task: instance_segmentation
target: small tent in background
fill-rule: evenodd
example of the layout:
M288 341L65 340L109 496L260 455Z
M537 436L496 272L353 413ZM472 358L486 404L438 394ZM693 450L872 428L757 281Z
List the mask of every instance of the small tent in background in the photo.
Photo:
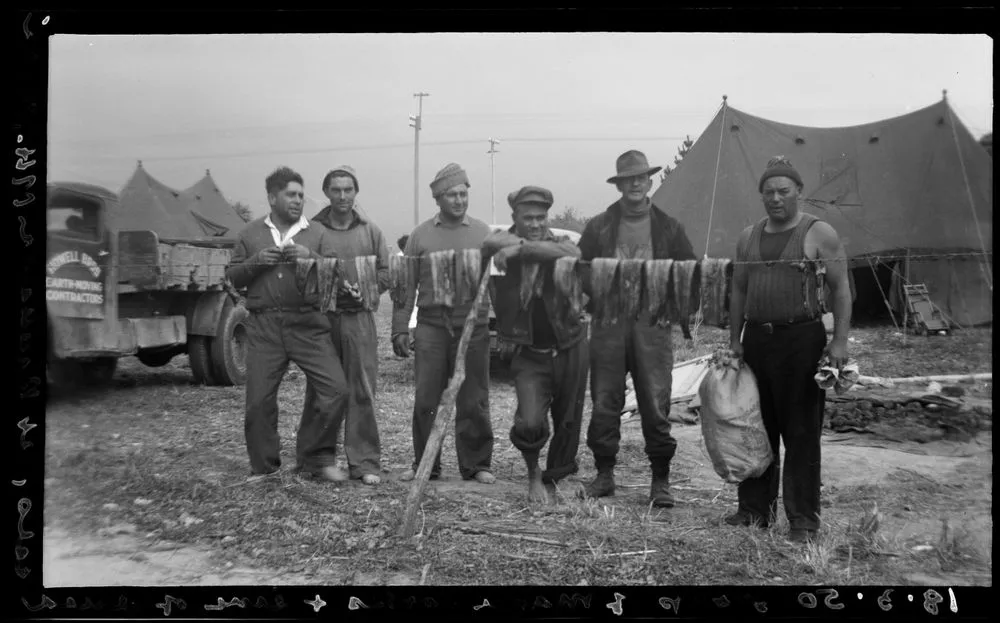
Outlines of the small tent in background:
M177 191L156 180L145 170L140 160L134 173L119 193L120 200L118 209L111 217L110 227L119 230L135 229L154 231L161 240L179 240L195 242L227 243L235 239L236 235L245 225L232 207L224 198L207 171L204 178L191 187L183 191Z
M788 125L751 115L724 104L678 166L655 192L652 198L684 225L698 254L732 258L740 231L765 217L757 185L768 159L779 154L788 158L802 175L804 186L799 208L828 222L838 231L850 260L855 286L855 312L885 310L886 300L901 317L905 303L901 290L904 283L925 283L935 304L955 323L964 326L992 322L992 158L955 116L946 100L902 116L858 126L823 128Z
M209 170L206 170L205 176L193 186L180 193L188 202L189 209L207 235L233 237L246 225L231 204L224 198L211 175Z

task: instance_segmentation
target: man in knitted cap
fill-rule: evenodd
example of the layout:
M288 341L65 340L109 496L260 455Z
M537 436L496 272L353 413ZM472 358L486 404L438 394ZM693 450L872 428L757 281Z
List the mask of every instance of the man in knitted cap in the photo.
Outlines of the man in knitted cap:
M669 480L670 466L676 447L668 417L670 409L673 359L671 327L652 322L649 311L644 307L637 319L624 319L608 326L598 323L591 329L591 388L593 407L586 441L594 455L597 477L587 486L586 494L593 498L615 494L614 470L620 439L621 414L625 401L625 375L631 374L638 402L646 451L652 470L650 500L653 506L667 508L675 506ZM598 258L695 260L696 256L682 225L648 197L652 184L652 177L662 167L651 167L642 152L631 150L619 156L616 164L617 174L607 180L622 194L607 210L588 221L579 243L584 261Z
M375 412L378 369L377 334L373 309L365 309L362 304L361 285L352 279L346 279L338 286L335 311L326 311L331 325L331 336L350 388L349 401L343 405L344 447L350 477L371 485L380 483L380 441ZM313 221L323 226L334 244L335 254L343 264L340 272L354 276L350 270L356 257L375 256L379 293L385 292L389 286L389 254L382 230L357 210L356 199L359 185L356 173L352 167L344 165L333 168L323 179L323 191L331 203L314 217ZM314 408L316 392L307 379L304 412Z
M439 171L430 185L432 194L439 208L438 214L416 227L410 235L405 251L405 255L420 257L417 293L410 293L405 304L394 309L392 328L393 349L399 357L408 357L410 353L409 320L415 304L418 309L415 336L415 398L412 423L413 429L414 460L411 467L400 479L412 480L421 461L442 395L455 371L457 347L472 301L457 301L453 308L433 303L435 287L430 259L430 253L449 250L479 249L490 232L488 224L467 215L470 185L466 172L453 162ZM489 347L488 306L484 305L480 311L466 354L465 377L456 399L455 437L459 471L463 479L475 479L481 483L490 484L496 480L490 471L494 439L490 418L489 399ZM431 478L440 477L440 452L432 469Z
M548 229L548 212L553 202L552 192L541 187L526 186L508 196L514 224L510 229L493 233L483 244L483 257L493 257L496 267L506 273L496 278L494 305L500 335L504 341L518 345L512 364L518 401L510 436L512 442L522 453L528 467L528 503L547 502L546 486L578 471L576 457L583 415L589 360L587 333L579 313L574 313L570 306L557 301L553 276L555 260L564 257L578 258L581 252L568 236L556 236ZM521 292L524 267L531 264L540 266L535 280L542 280L540 295L533 296L526 307L522 306ZM551 436L548 418L551 409L552 440L547 453L547 470L539 470L539 453Z
M799 210L798 201L804 185L801 176L787 159L779 155L769 161L758 186L767 217L742 232L738 240L731 293L731 351L745 361L756 377L763 420L775 458L763 475L740 483L738 511L726 520L731 525L767 525L774 520L779 484L783 487L783 501L790 528L789 541L804 542L814 537L820 526L820 439L823 425L825 394L813 378L821 357L839 369L847 363L847 336L850 322L851 302L845 252L836 231L827 223ZM825 267L825 281L832 294L835 331L828 345L822 318L824 299L820 274ZM782 480L779 451L779 437L785 448L784 474Z

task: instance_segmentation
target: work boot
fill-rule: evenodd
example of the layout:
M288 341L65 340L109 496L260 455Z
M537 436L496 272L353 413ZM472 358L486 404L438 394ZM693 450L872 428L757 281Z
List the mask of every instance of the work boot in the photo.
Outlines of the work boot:
M650 500L653 506L659 508L673 508L675 504L674 498L670 490L669 477L669 471L654 473L650 491Z
M584 494L590 498L597 498L615 495L614 467L600 467L596 478L585 487Z

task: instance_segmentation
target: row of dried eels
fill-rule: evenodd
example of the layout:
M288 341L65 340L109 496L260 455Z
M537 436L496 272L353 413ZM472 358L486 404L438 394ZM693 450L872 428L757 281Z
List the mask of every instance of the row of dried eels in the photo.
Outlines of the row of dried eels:
M360 302L364 310L377 311L380 299L376 256L359 256L351 260L342 260L337 258L303 259L297 260L296 271L296 284L306 298L317 297L321 311L337 311L337 293L346 283L356 286L360 293Z
M394 256L390 258L390 296L393 302L398 305L404 304L409 294L415 291L419 283L420 273L420 264L423 260L429 264L431 276L431 304L453 307L467 303L475 298L483 268L481 251L476 248L433 252L422 258L414 256Z
M589 279L593 318L598 324L611 325L623 320L635 319L645 312L653 325L665 326L672 321L680 324L684 337L691 339L689 319L700 308L705 325L724 326L728 323L728 290L732 269L731 260L708 258L700 261L642 260L599 258L586 262L568 257L555 260L552 273L558 304L575 315L583 311L583 279ZM432 280L432 304L453 307L474 299L482 268L479 249L437 251L422 259L410 256L393 256L390 262L390 292L393 302L401 305L417 285L421 261L429 261ZM527 308L531 299L541 295L544 273L538 263L523 263L521 275L520 300L522 309Z
M731 260L709 258L701 261L643 260L596 258L589 262L580 262L573 258L563 258L556 261L553 273L558 299L557 304L568 306L573 312L582 309L582 280L589 277L593 317L600 326L612 325L622 320L633 320L646 312L652 325L666 326L671 321L679 323L685 337L691 339L689 317L700 308L706 325L724 326L728 321L728 290L731 274ZM527 287L522 281L522 298ZM582 267L589 264L589 271Z

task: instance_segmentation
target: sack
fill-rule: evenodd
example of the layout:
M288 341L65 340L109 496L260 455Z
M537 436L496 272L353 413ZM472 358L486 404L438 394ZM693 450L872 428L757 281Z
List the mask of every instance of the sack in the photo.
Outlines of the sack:
M716 472L728 483L739 483L746 479L760 476L772 462L774 456L761 415L759 395L755 377L745 363L726 356L715 356L710 362L709 368L699 388L699 396L701 403L701 423L704 442Z

